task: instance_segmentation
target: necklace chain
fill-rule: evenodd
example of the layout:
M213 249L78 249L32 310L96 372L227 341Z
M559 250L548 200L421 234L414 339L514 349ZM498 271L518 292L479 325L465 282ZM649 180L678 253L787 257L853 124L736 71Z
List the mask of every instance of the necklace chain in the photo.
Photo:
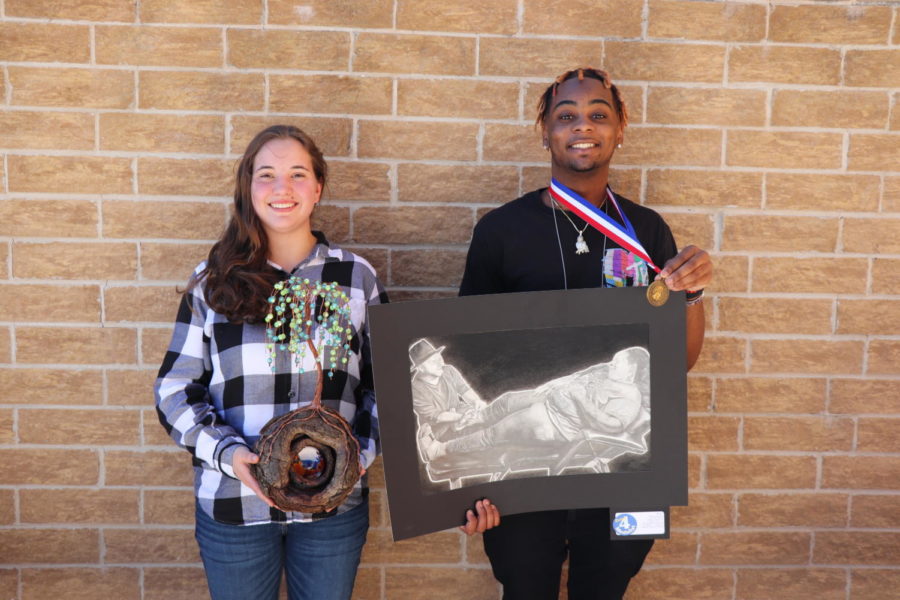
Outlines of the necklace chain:
M584 227L580 231L571 218L551 195L550 199L553 204L555 210L559 210L570 223L578 234L576 240L575 247L576 245L576 254L582 254L589 253L590 250L583 236L584 233L590 224L586 220Z

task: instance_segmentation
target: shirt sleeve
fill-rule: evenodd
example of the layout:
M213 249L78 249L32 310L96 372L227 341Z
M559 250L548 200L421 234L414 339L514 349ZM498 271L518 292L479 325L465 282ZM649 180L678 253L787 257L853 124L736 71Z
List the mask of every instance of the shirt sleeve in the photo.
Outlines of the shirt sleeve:
M157 414L161 424L177 444L190 452L196 461L202 461L217 471L234 478L231 457L238 446L247 445L241 436L217 415L209 394L208 385L212 375L212 363L210 353L210 339L205 329L205 321L210 310L203 300L192 292L187 292L182 297L168 350L159 371L154 387Z
M368 469L381 451L379 424L374 384L368 318L367 314L364 319L362 329L359 333L360 341L360 382L356 390L357 404L357 410L354 421L353 432L360 445L360 456L363 468ZM367 298L367 306L371 306L388 303L388 297L380 281L373 274L373 282Z

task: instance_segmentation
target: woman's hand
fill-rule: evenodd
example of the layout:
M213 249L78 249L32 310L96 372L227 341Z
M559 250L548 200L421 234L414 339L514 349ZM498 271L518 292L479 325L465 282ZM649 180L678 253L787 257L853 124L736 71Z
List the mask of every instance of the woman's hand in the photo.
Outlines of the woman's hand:
M500 524L500 513L496 506L491 503L488 499L484 499L475 502L475 511L469 509L466 514L467 521L465 525L460 526L460 530L470 536L476 533L481 533Z
M693 245L688 245L674 257L665 263L664 268L660 271L659 276L665 278L665 282L668 288L673 291L690 290L700 290L707 286L712 280L713 268L709 253Z
M278 508L271 499L264 495L256 479L253 475L250 469L250 465L259 463L259 456L254 453L245 446L241 445L234 452L232 458L232 467L236 477L270 507L274 508Z

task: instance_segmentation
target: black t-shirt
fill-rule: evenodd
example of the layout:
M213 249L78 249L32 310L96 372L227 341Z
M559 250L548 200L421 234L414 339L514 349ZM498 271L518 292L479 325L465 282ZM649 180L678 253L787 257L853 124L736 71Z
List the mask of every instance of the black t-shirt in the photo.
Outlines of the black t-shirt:
M542 189L533 191L486 214L475 227L459 292L460 296L498 293L617 286L646 285L655 278L655 271L591 226L585 228L583 236L591 252L576 255L576 226L580 231L586 223L575 214L569 213L575 227L562 213L547 206L541 200ZM658 213L616 194L617 202L633 226L637 237L655 264L660 268L678 252L671 230ZM616 209L607 201L603 209L615 221L622 223Z

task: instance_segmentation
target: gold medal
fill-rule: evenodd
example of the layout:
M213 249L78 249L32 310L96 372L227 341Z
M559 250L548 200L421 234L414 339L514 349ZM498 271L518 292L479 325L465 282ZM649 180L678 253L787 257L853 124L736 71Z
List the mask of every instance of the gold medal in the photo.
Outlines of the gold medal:
M669 290L663 279L657 278L648 287L646 292L648 301L652 306L659 307L665 304L669 296Z

